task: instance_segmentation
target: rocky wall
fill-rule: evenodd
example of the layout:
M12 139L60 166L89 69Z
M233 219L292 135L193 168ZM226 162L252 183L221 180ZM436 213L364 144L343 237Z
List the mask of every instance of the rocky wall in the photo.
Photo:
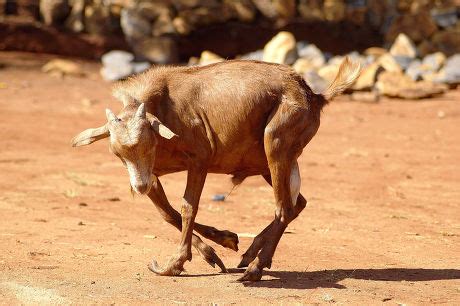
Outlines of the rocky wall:
M252 38L257 42L258 32L253 29L258 27L274 31L260 36L259 47L264 45L271 36L280 29L287 29L294 33L298 39L314 42L324 50L329 49L312 39L318 31L332 44L341 45L348 36L354 45L364 41L374 40L370 45L375 45L375 39L379 37L381 45L387 46L393 42L399 33L405 33L415 44L421 56L437 51L449 55L460 52L460 25L458 21L460 4L459 0L153 0L149 1L119 0L43 0L39 1L21 0L0 0L0 10L2 18L10 16L24 16L60 30L104 36L123 36L137 56L156 63L173 63L185 58L178 50L187 48L196 53L202 51L192 43L187 43L187 37L195 35L204 29L221 29L219 33L224 35L227 41L246 41L249 46ZM236 47L229 51L217 53L226 57L231 57L243 52ZM212 35L200 35L201 40L211 39ZM291 30L294 23L297 31ZM365 44L358 47L366 48ZM325 33L321 32L324 27Z

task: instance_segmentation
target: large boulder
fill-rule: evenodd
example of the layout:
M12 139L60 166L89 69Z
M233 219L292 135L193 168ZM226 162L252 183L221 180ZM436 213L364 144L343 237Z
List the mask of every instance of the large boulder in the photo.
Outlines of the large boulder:
M298 57L297 53L296 42L294 35L289 32L282 31L276 35L265 45L264 49L263 60L267 62L270 62L282 64L293 64Z
M230 7L234 12L234 14L238 20L242 21L243 22L252 22L255 18L257 12L255 6L251 0L242 0L238 1L228 0L224 0L224 3Z
M252 0L255 5L260 12L266 17L272 19L283 19L287 20L295 16L296 12L296 0Z
M384 71L378 76L378 80L376 84L376 88L380 94L391 97L407 99L418 99L431 97L443 93L448 89L445 85L435 83L428 81L419 81L417 82L413 80L408 76L397 72L388 72Z
M324 20L323 4L323 0L300 0L298 6L298 11L302 19L309 21Z
M128 42L134 45L137 41L142 40L150 36L152 31L151 25L151 21L140 13L136 8L126 7L122 9L120 22L122 30Z
M67 28L74 32L78 33L84 31L85 26L84 22L85 0L71 0L70 3L72 8L70 14L66 20L65 24Z
M432 18L438 26L442 27L443 28L447 28L455 25L458 21L457 13L457 9L454 7L447 7L445 8L434 8L430 11Z
M345 1L343 0L324 0L324 15L326 20L332 22L339 22L345 19L346 9Z
M386 41L390 42L394 41L397 36L401 33L405 33L412 41L416 42L420 42L424 39L431 37L437 30L437 26L431 18L430 14L426 12L422 12L415 14L403 14L395 17L392 22L388 30L385 34Z
M105 35L109 34L113 32L115 28L115 20L112 20L111 12L110 7L100 1L93 1L90 5L86 5L84 9L84 18L85 32L92 34L99 35Z
M177 63L178 59L178 53L177 44L175 40L171 37L165 36L159 37L152 37L144 39L139 41L133 45L133 50L137 57L143 60L147 60L153 63L160 64L170 64Z
M460 27L457 29L454 28L443 31L436 32L431 39L431 42L433 46L435 51L440 51L449 56L460 52Z
M70 8L68 0L40 0L40 13L42 17L45 24L48 25L59 25L66 19L70 12Z

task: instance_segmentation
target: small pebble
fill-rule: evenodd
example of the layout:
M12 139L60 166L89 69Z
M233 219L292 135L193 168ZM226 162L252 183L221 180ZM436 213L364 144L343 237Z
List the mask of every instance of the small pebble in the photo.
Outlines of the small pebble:
M225 195L219 194L217 194L213 196L212 200L215 201L225 201Z

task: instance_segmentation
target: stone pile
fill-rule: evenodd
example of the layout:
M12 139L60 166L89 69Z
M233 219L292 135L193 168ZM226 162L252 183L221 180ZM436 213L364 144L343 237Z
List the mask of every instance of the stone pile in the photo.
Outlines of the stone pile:
M457 86L460 82L460 53L448 57L440 51L422 56L411 39L406 34L399 34L389 49L375 47L365 50L363 54L356 52L348 54L352 60L360 62L362 69L361 74L350 90L356 92L355 98L360 97L370 101L377 101L380 95L399 98L414 99L426 98L443 93L450 87ZM344 56L334 56L323 52L314 45L303 41L297 42L293 34L286 32L280 32L267 43L263 50L256 51L239 57L241 59L263 60L268 62L291 65L298 73L302 75L314 92L319 93L324 91L336 75ZM190 64L206 65L224 59L206 50L200 59L191 59Z

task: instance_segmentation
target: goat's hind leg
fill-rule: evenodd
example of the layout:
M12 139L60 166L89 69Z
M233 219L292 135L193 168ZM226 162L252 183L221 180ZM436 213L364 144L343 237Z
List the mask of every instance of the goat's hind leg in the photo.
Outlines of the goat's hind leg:
M305 109L293 107L288 103L283 103L275 112L265 129L264 136L264 147L267 158L275 199L276 210L275 213L275 218L272 223L261 236L262 246L257 256L249 265L243 276L238 281L257 281L261 279L263 268L267 267L271 268L272 258L281 237L289 223L295 218L295 206L300 190L300 178L298 165L296 160L300 154L304 146L306 125L308 114Z
M273 220L268 226L255 237L252 243L243 255L239 264L238 267L239 268L247 267L256 257L259 252L264 245L266 241L269 237L270 232L274 222ZM296 203L294 207L294 219L299 215L306 206L307 201L300 192L299 194ZM272 187L272 183L270 175L263 175L264 178Z
M300 188L300 177L297 170L297 175L291 175L298 167L297 162L293 161L291 167L286 167L283 162L277 162L274 164L270 165L272 176L276 207L275 218L272 222L261 234L259 241L263 242L261 246L260 251L257 256L249 265L243 276L238 281L256 281L261 280L263 268L271 268L272 258L281 237L288 224L293 220L295 215L294 210L294 203L296 203ZM293 178L297 181L293 183Z
M160 213L164 220L175 227L180 231L182 230L182 222L180 214L171 206L166 196L162 186L158 178L155 178L152 188L148 195ZM207 262L213 267L217 264L222 272L226 272L225 266L221 260L216 254L214 249L202 241L200 237L194 234L192 235L192 245L204 259ZM228 231L220 231L212 227L195 223L195 229L204 236L218 237L222 241L226 240L228 241L233 240L237 249L238 238L236 234ZM203 235L204 232L207 235ZM150 270L151 266L149 266Z

